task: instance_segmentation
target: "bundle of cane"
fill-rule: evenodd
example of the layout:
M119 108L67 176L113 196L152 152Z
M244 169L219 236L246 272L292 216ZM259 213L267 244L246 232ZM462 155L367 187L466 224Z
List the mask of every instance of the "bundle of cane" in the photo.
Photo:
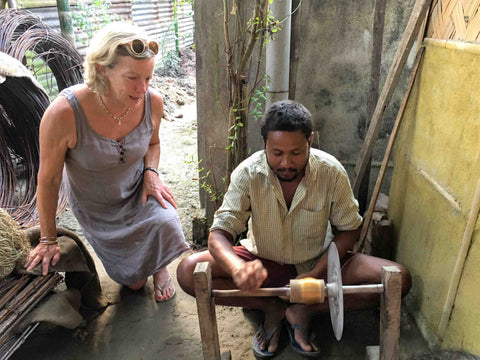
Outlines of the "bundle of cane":
M8 212L0 208L0 280L11 274L17 265L23 265L25 262L30 250L30 243L25 233L17 222L12 218Z

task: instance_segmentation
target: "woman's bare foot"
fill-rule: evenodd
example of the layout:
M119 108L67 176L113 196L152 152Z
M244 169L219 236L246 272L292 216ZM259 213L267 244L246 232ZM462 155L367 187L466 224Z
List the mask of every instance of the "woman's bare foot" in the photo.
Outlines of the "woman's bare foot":
M167 267L162 267L158 272L153 275L154 284L155 296L157 302L163 302L172 299L175 294L175 287L173 283L169 272Z

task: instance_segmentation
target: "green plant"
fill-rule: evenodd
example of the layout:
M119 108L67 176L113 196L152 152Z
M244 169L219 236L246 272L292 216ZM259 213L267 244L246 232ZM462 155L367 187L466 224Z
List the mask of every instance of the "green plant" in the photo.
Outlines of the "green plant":
M78 12L72 13L73 25L77 30L75 33L75 38L76 42L88 45L89 41L92 37L94 32L98 30L105 25L111 22L120 20L120 17L110 11L111 2L108 0L94 0L90 3L86 0L78 0L77 3Z
M270 81L270 79L266 73L263 78L264 82L264 85L254 90L253 94L251 95L250 102L250 107L251 109L249 113L253 118L256 122L262 118L264 110L264 105L267 100L266 95Z
M266 85L258 89L261 79L259 82L260 65L262 64L263 50L272 35L279 30L279 23L271 14L267 5L274 0L255 0L252 18L246 18L244 14L246 4L237 0L231 0L231 6L228 0L223 0L224 22L224 39L227 62L227 83L229 96L228 105L228 126L226 162L226 177L228 186L230 175L233 170L247 155L247 141L246 137L248 124L249 109L253 99L255 104L253 110L256 119L260 116L261 106L261 100L265 97ZM253 54L255 49L259 49L255 60ZM249 83L250 78L254 80Z
M205 169L203 165L203 158L197 162L194 161L193 156L189 155L185 162L186 164L191 165L196 167L199 175L198 179L200 187L207 195L210 201L214 203L218 206L220 205L223 199L224 193L219 191L216 182L215 177L211 170ZM223 183L226 179L222 178Z

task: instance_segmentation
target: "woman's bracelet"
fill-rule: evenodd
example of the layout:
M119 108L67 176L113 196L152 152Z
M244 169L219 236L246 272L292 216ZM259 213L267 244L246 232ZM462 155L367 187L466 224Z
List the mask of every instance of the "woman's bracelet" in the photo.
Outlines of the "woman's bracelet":
M44 237L40 237L39 242L41 244L50 245L54 245L58 244L57 237L55 236L42 236Z
M158 175L159 175L158 170L153 167L146 167L145 169L144 167L143 173L144 175L146 171L152 171Z

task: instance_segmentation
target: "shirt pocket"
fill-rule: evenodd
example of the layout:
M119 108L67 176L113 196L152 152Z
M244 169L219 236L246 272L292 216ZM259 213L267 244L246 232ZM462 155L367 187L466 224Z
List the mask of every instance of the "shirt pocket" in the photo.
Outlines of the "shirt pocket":
M317 210L303 209L299 209L297 216L295 219L293 229L293 237L296 251L298 251L298 256L303 259L309 259L318 255L322 250L325 239L326 232L329 216L328 206L324 206Z

